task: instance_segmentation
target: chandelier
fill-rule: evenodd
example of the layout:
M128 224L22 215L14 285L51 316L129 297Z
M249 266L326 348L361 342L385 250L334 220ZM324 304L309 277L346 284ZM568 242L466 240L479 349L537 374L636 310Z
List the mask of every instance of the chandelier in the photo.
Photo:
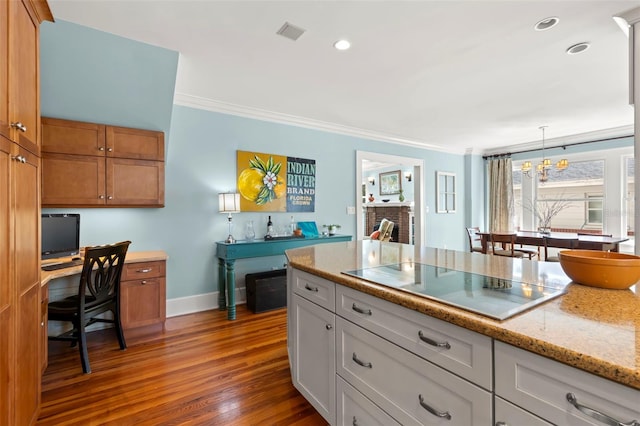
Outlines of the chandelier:
M536 165L535 172L538 176L540 182L546 182L549 177L548 171L552 168L552 163L551 159L545 157L544 153L545 149L545 128L548 126L540 126L539 128L542 132L542 161ZM522 165L521 170L528 177L532 177L532 161L525 161ZM569 165L568 159L561 159L555 164L555 168L560 171L565 170Z

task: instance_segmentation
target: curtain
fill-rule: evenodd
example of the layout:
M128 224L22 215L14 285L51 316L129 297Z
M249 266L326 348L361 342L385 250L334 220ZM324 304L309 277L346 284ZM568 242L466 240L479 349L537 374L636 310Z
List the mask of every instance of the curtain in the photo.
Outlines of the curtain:
M512 163L511 158L490 159L488 164L489 170L489 232L513 232L512 220L514 211L514 204L512 170Z

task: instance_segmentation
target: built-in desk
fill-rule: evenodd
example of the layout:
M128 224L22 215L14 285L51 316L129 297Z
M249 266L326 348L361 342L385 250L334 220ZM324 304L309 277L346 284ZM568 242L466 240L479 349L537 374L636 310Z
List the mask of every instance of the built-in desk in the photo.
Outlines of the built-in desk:
M216 242L216 255L218 258L218 282L222 284L219 287L219 306L220 310L224 310L228 308L228 319L233 321L236 317L235 298L235 260L240 259L284 255L286 250L318 244L338 242L351 241L352 237L349 235L334 235L332 236L324 236L300 238L265 240L251 240L253 241L240 240L235 243L226 243L222 241Z
M164 325L166 317L166 261L168 257L164 251L145 251L143 252L127 252L121 279L120 301L121 305L121 317L122 325L125 330L149 325L158 324ZM83 264L75 266L49 271L41 271L42 302L48 302L48 285L51 280L77 275L82 272ZM72 258L61 258L60 261L68 261ZM43 311L43 326L46 317ZM44 311L47 306L42 306Z

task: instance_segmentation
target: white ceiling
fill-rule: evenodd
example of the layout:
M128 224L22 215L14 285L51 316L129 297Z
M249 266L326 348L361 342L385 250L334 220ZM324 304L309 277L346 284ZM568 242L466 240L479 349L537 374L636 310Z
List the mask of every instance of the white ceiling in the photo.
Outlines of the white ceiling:
M541 145L540 125L546 125L547 146L608 136L630 135L633 130L633 109L628 103L628 50L626 37L611 17L640 5L640 1L529 0L351 1L318 1L112 0L49 0L54 17L180 52L175 99L177 103L364 136L455 152L487 153ZM307 30L296 42L275 34L285 21ZM551 15L560 18L559 25L547 31L533 31L534 23ZM591 48L579 55L566 55L566 49L577 42L591 42ZM340 38L350 39L353 48L343 53L331 47Z

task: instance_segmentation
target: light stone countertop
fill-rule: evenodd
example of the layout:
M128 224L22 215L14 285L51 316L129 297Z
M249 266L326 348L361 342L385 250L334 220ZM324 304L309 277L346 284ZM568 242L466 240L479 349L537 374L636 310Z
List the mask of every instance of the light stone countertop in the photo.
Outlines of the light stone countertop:
M613 290L593 288L573 283L568 285L566 294L503 321L497 320L414 295L343 274L344 271L410 261L517 281L534 285L546 276L564 274L558 263L542 262L447 250L368 240L318 245L286 251L290 266L454 324L634 388L640 389L640 290L636 284L629 290Z
M155 261L164 260L168 259L168 255L162 250L156 251L127 252L125 259L125 264L130 263L135 263ZM68 276L78 274L82 271L82 265L77 265L77 266L50 271L41 271L41 286L48 284L48 282L54 279ZM61 261L70 261L72 257L60 258Z

